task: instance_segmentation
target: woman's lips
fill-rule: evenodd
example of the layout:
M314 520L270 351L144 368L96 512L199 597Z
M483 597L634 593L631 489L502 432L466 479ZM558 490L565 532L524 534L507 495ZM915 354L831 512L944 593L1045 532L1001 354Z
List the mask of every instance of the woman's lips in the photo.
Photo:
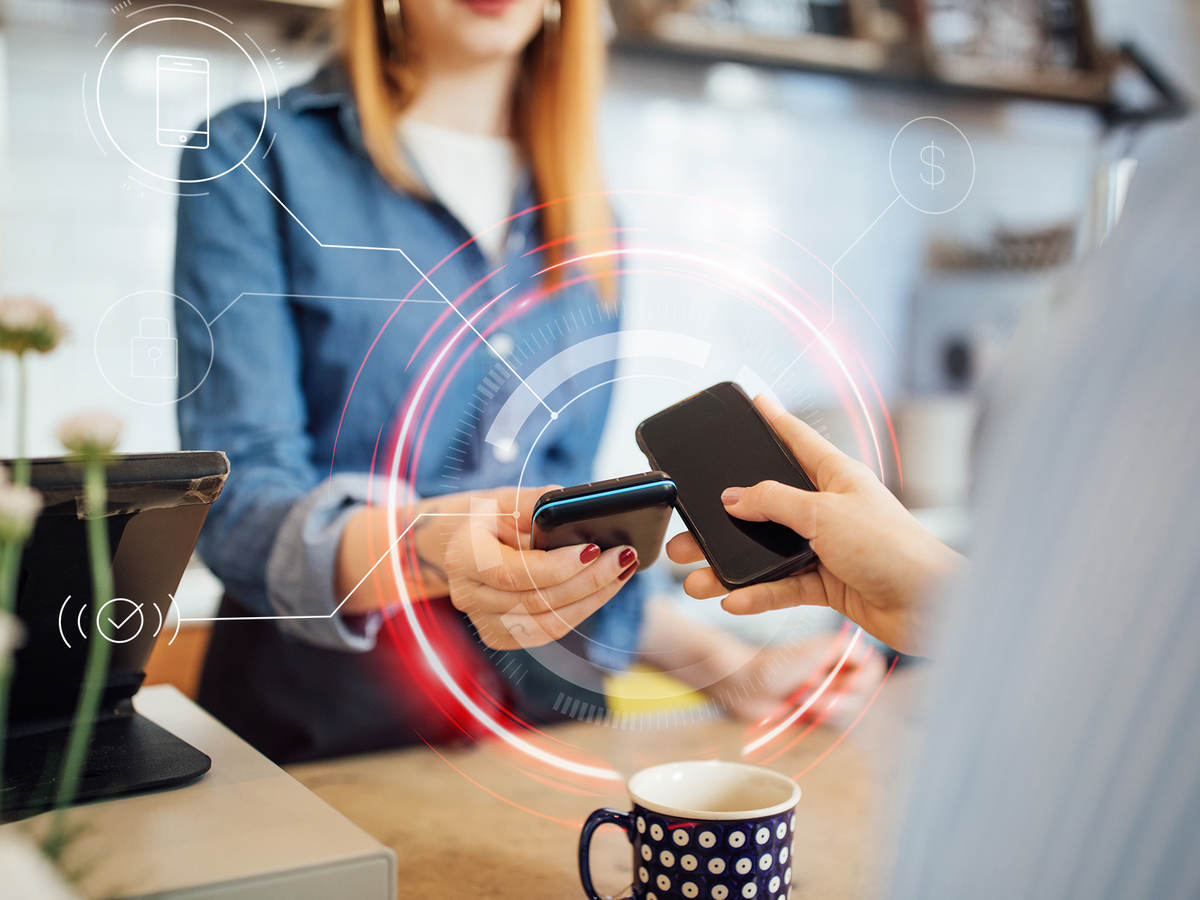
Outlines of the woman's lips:
M498 16L503 14L512 4L513 0L459 0L475 14L489 16Z

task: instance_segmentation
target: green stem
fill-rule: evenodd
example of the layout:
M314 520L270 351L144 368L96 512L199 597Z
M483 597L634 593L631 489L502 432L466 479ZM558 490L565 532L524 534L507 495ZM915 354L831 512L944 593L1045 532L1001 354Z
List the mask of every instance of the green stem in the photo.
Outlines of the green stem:
M16 457L13 464L12 482L21 485L28 485L30 478L30 463L27 456L28 402L28 370L25 351L17 354L17 364L18 380L16 402Z
M15 609L16 595L22 546L20 541L0 541L0 616L12 613ZM15 662L11 657L6 659L0 654L0 787L4 784L3 774L4 770L5 739L8 715L9 687Z
M105 466L101 459L89 459L85 461L84 489L87 514L86 529L92 579L92 605L90 642L83 682L64 761L56 802L57 811L48 847L51 851L61 850L66 834L66 810L76 796L106 679L110 645L100 632L97 610L112 597L113 585L105 511L106 501Z
M12 466L12 480L19 485L28 485L30 480L30 465L27 454L28 398L28 371L25 351L17 354L17 368L18 378L16 402L16 457ZM14 613L23 545L24 541L7 541L0 544L0 613ZM0 657L0 785L4 784L3 779L9 693L14 661Z
M9 690L13 665L13 659L0 662L0 787L4 784L3 778L5 747L4 734L7 724Z

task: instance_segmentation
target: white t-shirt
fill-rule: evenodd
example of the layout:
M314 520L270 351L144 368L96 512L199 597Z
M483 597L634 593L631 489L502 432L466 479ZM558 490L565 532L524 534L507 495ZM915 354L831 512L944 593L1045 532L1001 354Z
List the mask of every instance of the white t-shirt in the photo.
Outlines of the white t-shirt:
M514 195L523 167L522 156L515 142L507 138L461 132L409 119L402 119L400 126L401 138L420 170L431 192L460 222L476 240L482 251L490 258L498 258L501 254L508 230L506 225L484 232L511 214Z

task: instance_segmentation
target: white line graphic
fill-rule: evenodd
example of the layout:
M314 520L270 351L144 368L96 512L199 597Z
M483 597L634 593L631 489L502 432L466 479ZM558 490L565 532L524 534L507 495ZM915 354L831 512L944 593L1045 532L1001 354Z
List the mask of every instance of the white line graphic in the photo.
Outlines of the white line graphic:
M836 274L836 268L897 203L903 198L898 193L887 206L830 266L831 283L830 306L830 316L829 321L821 330L821 334L834 324L836 314L836 286L839 279ZM800 352L774 379L771 384L772 388L780 382L785 376L806 354L816 341L814 337Z
M378 558L357 583L329 614L269 615L258 615L223 617L180 617L179 622L298 620L329 619L333 618L369 577L391 554L394 549L423 518L435 518L496 517L499 513L443 513L423 512L418 514L390 544L383 554Z
M402 248L365 245L351 245L323 242L312 231L271 189L243 160L241 165L317 245L323 248L398 253L438 295L488 349L537 400L550 414L555 413L545 401L515 370L504 356L498 352L477 328L432 281Z
M442 300L408 298L396 298L338 295L320 295L273 292L258 292L246 291L241 293L227 304L219 313L206 323L210 327L219 319L235 304L244 297L263 297L332 300L350 300L395 303L442 304Z

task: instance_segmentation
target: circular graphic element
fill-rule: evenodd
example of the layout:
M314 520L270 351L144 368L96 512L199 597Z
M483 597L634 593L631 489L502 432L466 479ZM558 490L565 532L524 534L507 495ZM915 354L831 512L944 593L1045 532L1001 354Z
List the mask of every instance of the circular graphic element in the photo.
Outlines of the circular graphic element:
M415 469L426 418L434 415L440 391L430 387L436 378L447 379L452 376L442 373L447 365L453 372L459 363L452 354L456 342L469 329L461 328L438 349L430 351L434 356L407 398L400 418L388 469L388 509L397 510L399 486L409 483L410 465ZM438 657L416 617L412 603L401 603L401 611L431 669L455 698L478 723L511 745L535 759L574 773L609 779L613 778L612 770L605 770L551 753L510 732L485 713L473 699L450 676L445 665ZM788 331L810 333L822 357L827 355L831 374L840 373L857 406L864 412L864 431L869 433L875 456L880 457L879 439L861 391L835 344L803 312L787 301L786 296L759 279L749 279L750 284L773 302L761 304L767 309L778 309L779 317L790 326ZM625 249L622 254L658 259L669 258L677 263L684 259L716 269L723 275L743 281L748 279L734 266L717 264L700 255L646 248L636 252ZM517 398L527 406L531 403L537 409L538 384L537 370L529 371L525 365L520 365L535 385L535 392L514 389L510 399ZM406 596L406 587L401 573L399 556L394 554L390 557L400 596ZM787 364L780 370L786 369L795 358L795 349L789 349ZM482 334L476 329L481 341L491 328L485 324ZM516 305L508 312L518 315L524 305ZM528 421L525 415L512 417L515 422ZM428 390L434 395L430 401L422 401ZM501 410L495 421L508 419ZM661 841L661 827L652 826L651 833L657 828ZM518 477L516 485L521 486L524 479ZM522 442L529 447L537 441ZM743 844L747 838L743 834L739 839ZM668 343L679 343L676 337ZM393 543L401 537L396 533ZM513 382L520 385L519 376Z
M101 606L97 613L96 628L98 635L112 644L121 644L129 642L138 636L145 624L145 620L141 605L126 598L114 598ZM111 613L105 612L114 607Z
M772 302L768 306L780 306L781 317L788 321L787 332L812 336L799 352L790 347L779 371L791 378L799 369L796 365L811 346L821 365L813 367L836 382L846 404L863 414L861 442L865 456L882 461L879 436L862 390L874 381L857 382L853 370L864 366L854 353L844 354L819 324L787 300L793 291L778 288L774 279L748 278L734 259L714 266L710 253L695 254L673 247L646 247L633 254L627 249L591 254L588 258L606 256L638 256L672 263L658 274L673 274L697 281L690 273L679 272L679 266L692 262L708 270L712 281L738 283L746 287L737 294L761 294ZM389 462L381 474L387 475L387 507L391 512L400 508L402 487L411 483L408 476L418 471L422 441L452 373L466 357L456 358L456 341L470 331L483 339L475 320L512 289L505 289L468 318L461 310L471 308L464 303L475 287L449 305L465 322L444 345L422 342L417 349L426 348L431 360L406 397L396 416ZM507 718L499 721L459 684L435 648L414 610L419 606L410 602L401 554L393 551L388 555L402 601L398 627L407 626L433 675L475 723L534 761L577 775L605 780L620 780L617 771L549 751L537 739L536 730L521 722L524 730L510 728ZM394 544L403 537L393 515L389 515L389 533ZM801 281L795 282L785 276L782 280L802 294ZM558 265L577 265L586 258L577 256ZM454 251L428 271L432 274L459 250ZM539 281L548 269L533 274L532 281ZM821 263L825 278L832 274L828 266ZM527 373L526 367L516 360L516 369ZM523 304L509 304L515 314ZM811 253L792 241L807 257ZM509 218L530 214L528 209ZM389 316L380 333L393 321ZM491 336L491 329L485 324L484 333ZM555 418L553 408L549 408L551 421ZM445 319L454 322L448 312ZM518 379L516 371L508 370Z
M171 405L193 394L206 379L213 363L214 341L208 322L194 305L185 299L167 291L143 290L126 295L110 305L101 318L94 335L94 356L101 375L111 388L126 399L148 406ZM202 375L182 381L178 368L178 332L172 309L176 315L184 312L201 323L208 337L209 355Z
M194 18L165 17L138 24L116 40L107 51L97 72L95 94L99 122L111 145L133 166L152 177L178 184L195 184L217 179L241 165L258 145L265 130L268 102L265 82L251 54L235 39L219 27ZM247 146L235 148L236 163L204 178L184 179L177 177L178 153L209 153L211 145L211 121L215 111L241 97L246 84L257 84L262 106L258 129ZM181 30L190 26L210 31L232 45L241 54L225 53L156 53L147 45L178 46ZM106 97L122 107L105 115ZM143 30L166 25L161 39ZM105 78L119 64L121 71ZM125 43L125 49L114 58L114 54Z
M976 174L975 156L969 140L957 126L945 119L933 115L912 119L897 134L892 143L889 155L889 168L892 182L900 197L912 208L929 215L942 215L957 209L967 199L974 185Z

